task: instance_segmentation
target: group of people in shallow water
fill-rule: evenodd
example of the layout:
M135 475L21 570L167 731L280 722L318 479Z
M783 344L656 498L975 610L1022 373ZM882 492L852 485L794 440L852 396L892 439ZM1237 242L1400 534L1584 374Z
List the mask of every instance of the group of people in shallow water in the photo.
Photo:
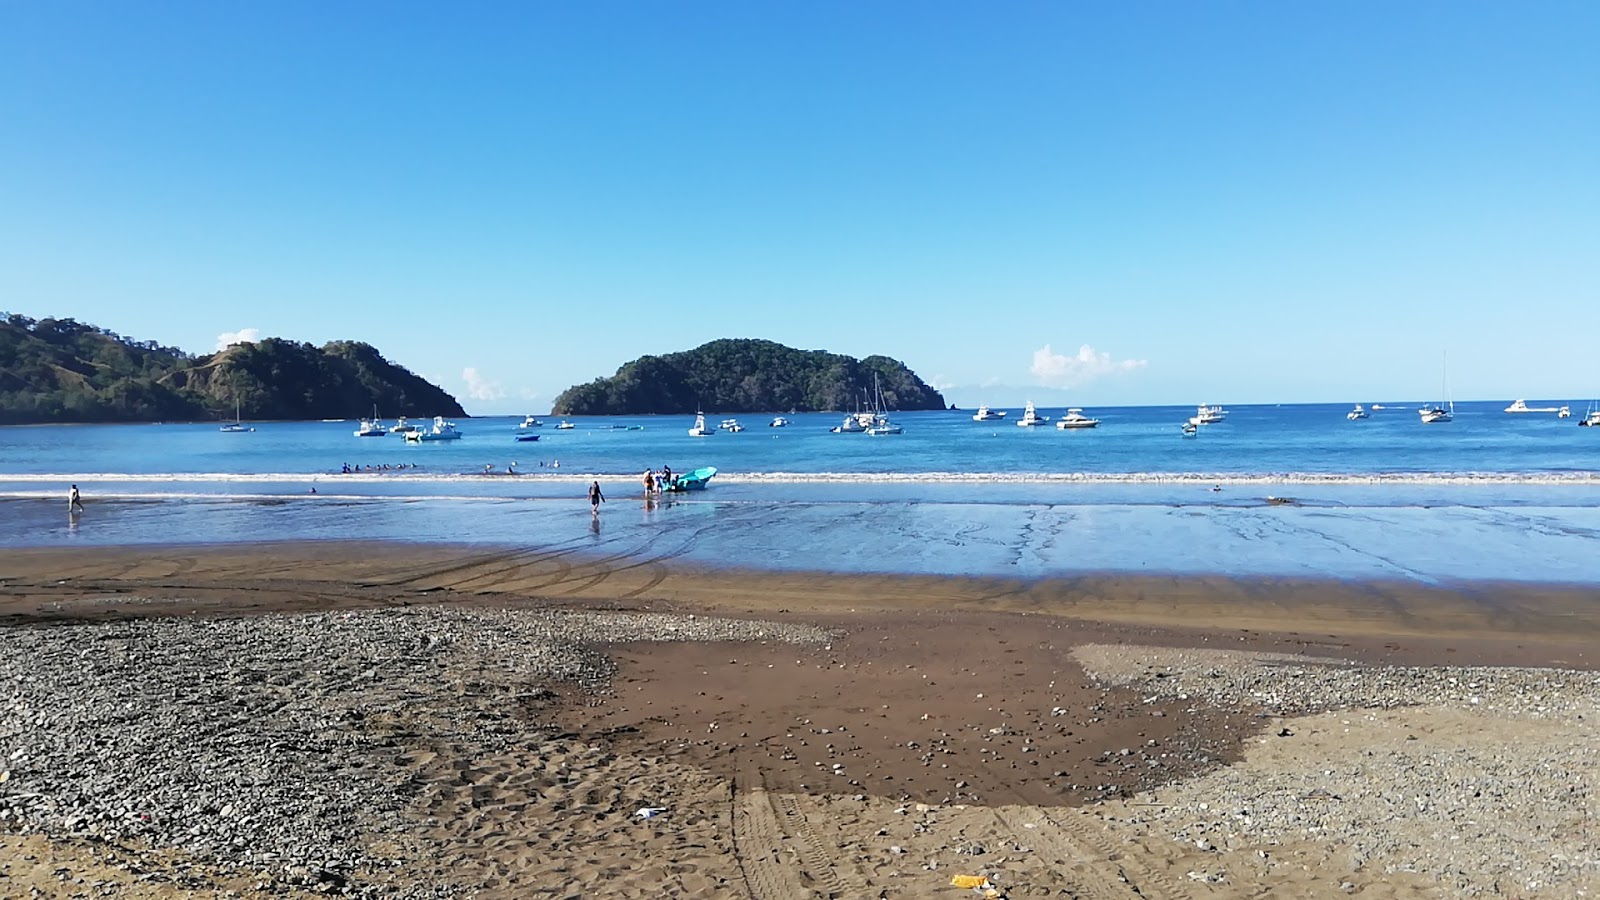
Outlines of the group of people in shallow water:
M665 491L669 491L675 489L676 479L669 466L664 465L659 474L653 470L647 469L643 475L644 492L647 497L660 494Z
M368 464L364 466L360 464L352 465L348 463L342 463L341 474L350 474L362 472L402 470L422 468L420 464L412 463L389 464L385 463L376 465Z

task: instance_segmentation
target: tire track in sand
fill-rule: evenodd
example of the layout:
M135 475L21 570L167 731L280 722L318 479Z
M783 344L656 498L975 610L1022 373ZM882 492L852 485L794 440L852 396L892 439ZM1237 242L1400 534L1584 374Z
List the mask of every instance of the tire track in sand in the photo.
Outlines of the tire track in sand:
M733 834L736 859L752 900L802 900L811 896L797 874L790 869L783 857L786 838L769 795L764 789L742 790L734 789Z
M1133 856L1118 852L1104 834L1077 814L1054 816L1041 809L1030 810L1041 819L1036 828L1024 828L1013 819L1014 814L990 809L998 825L1013 835L1015 839L1048 856L1051 863L1075 892L1072 896L1088 900L1195 900L1187 890L1144 865Z
M799 896L811 897L815 891L825 898L842 898L852 895L836 871L834 860L817 837L815 830L802 809L799 796L792 794L777 794L774 806L780 828L789 836L791 845L798 855L802 868L800 874L802 884L809 884L812 889Z

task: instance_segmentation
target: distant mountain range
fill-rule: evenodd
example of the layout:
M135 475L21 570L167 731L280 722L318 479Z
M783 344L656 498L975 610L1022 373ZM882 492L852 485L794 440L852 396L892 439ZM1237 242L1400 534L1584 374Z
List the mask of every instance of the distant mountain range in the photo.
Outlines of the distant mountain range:
M236 412L250 419L300 419L345 418L368 415L375 405L384 416L466 416L457 400L441 388L387 360L370 344L337 340L321 347L275 338L236 344L211 355L198 356L148 341L139 341L72 319L34 319L15 314L0 314L0 424L71 422L179 421L233 418Z
M620 414L678 414L699 411L722 413L845 410L870 407L879 395L885 408L892 410L943 409L945 399L901 362L879 354L862 359L821 351L798 350L771 341L747 339L720 339L690 350L658 356L644 356L624 364L612 377L570 387L554 400L552 412L557 415Z

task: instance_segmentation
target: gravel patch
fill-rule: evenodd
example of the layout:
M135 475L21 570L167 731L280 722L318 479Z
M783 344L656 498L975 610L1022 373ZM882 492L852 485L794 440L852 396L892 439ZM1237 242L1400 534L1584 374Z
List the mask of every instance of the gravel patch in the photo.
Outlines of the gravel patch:
M601 688L614 670L600 648L607 643L662 640L821 643L831 636L820 629L766 622L660 614L448 609L434 607L248 618L164 619L0 630L0 829L77 838L99 838L185 852L194 858L285 883L341 888L354 870L398 865L400 860L372 850L375 838L404 835L417 824L405 811L415 787L405 783L400 757L421 742L449 740L489 752L540 732L537 710L551 699L549 684Z
M1308 859L1328 859L1328 893L1353 890L1358 873L1408 873L1431 877L1449 896L1600 897L1600 734L1600 675L1591 672L1511 667L1386 667L1284 654L1089 646L1075 652L1096 679L1141 690L1149 701L1177 699L1261 712L1263 729L1249 738L1241 764L1143 794L1101 810L1110 828L1163 834L1201 854L1195 877L1220 883L1255 871L1305 867Z

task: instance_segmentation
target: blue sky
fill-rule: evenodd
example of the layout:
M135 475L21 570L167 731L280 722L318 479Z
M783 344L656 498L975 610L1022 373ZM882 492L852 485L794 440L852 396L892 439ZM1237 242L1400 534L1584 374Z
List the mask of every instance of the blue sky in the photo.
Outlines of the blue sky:
M1222 403L1428 399L1439 394L1444 351L1455 398L1587 398L1600 386L1600 3L1126 3L97 3L0 1L0 310L71 317L199 352L240 331L312 341L359 338L453 391L473 413L542 411L564 386L608 374L636 355L682 350L717 337L761 337L800 347L898 357L961 403Z

